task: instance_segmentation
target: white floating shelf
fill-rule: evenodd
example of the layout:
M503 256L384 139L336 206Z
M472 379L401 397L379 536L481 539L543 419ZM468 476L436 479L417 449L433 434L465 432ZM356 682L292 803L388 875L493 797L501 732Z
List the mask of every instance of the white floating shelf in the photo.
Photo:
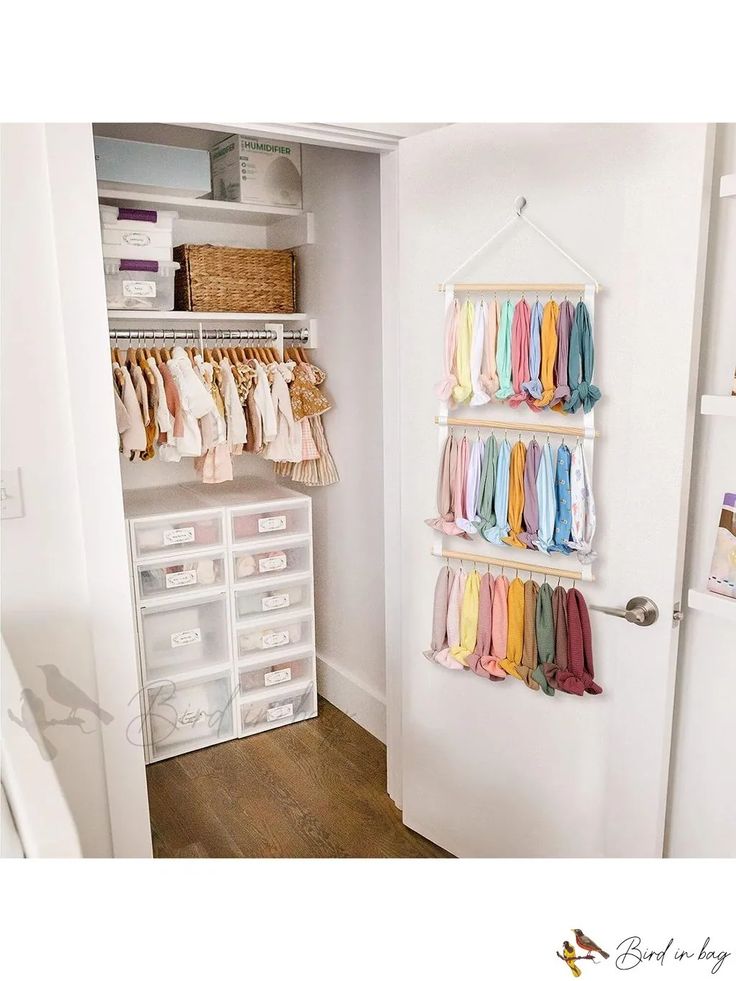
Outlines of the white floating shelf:
M736 622L736 599L702 590L690 589L688 593L688 607Z
M732 396L726 395L722 396L704 395L701 399L701 414L706 415L732 417L736 417L736 396Z
M124 207L147 210L170 210L177 211L181 219L239 223L266 226L280 221L285 218L302 216L305 212L297 208L245 204L230 202L155 194L137 191L113 189L98 187L98 195L101 202Z
M721 177L720 186L720 197L736 196L736 174L729 174Z
M110 322L134 320L141 321L227 322L237 321L241 322L245 321L277 323L308 320L308 315L304 313L283 314L275 313L232 313L171 311L108 310L108 318Z

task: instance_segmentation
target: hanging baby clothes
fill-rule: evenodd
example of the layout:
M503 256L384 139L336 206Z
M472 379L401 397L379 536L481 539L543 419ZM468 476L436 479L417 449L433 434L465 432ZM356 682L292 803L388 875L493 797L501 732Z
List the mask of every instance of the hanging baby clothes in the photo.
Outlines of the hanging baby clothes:
M542 391L540 379L541 353L541 324L543 313L542 304L537 300L532 307L530 326L529 357L529 381L524 383L524 388L528 396L527 403L532 410L536 412L541 410L535 405L535 400L541 399Z
M522 518L524 506L524 473L526 458L526 445L519 440L514 446L511 454L509 488L509 498L508 513L510 529L508 536L503 538L503 542L518 548L524 548L525 544L520 537L522 526Z
M537 480L542 451L534 437L527 446L524 473L524 508L523 513L525 530L519 534L519 538L528 549L536 549L535 541L538 535L539 521L537 491Z
M486 302L482 300L477 306L474 322L471 355L471 372L472 394L469 405L476 406L486 404L490 399L482 379L483 357L484 346L486 342L488 313Z
M481 439L474 439L470 448L463 499L464 503L464 516L455 520L460 528L469 535L474 534L476 530L475 526L479 484L483 461L484 445Z
M230 447L227 441L227 433L224 415L224 407L219 390L214 380L214 368L212 364L204 361L200 354L194 357L195 369L213 401L213 410L200 419L203 455L195 460L195 470L201 474L203 483L218 483L233 479L232 461Z
M533 672L532 677L546 695L553 696L555 691L548 679L546 668L554 664L555 648L555 630L553 612L553 596L552 587L545 581L539 588L536 605L535 616L535 629L538 658L538 665Z
M276 473L287 476L308 486L327 486L339 481L339 475L327 441L321 416L333 406L318 387L326 381L326 373L316 365L309 363L299 363L294 370L294 380L291 385L292 413L295 420L299 422L307 421L311 438L306 438L302 428L302 460L298 463L283 462L274 464ZM317 456L312 455L315 448Z
M277 417L277 429L276 436L265 448L263 454L264 458L278 462L301 462L302 438L300 424L294 419L288 384L293 378L294 362L281 362L274 365L272 377L272 397Z
M173 350L167 365L179 394L183 427L183 434L175 437L175 452L180 457L197 457L201 455L202 445L199 419L216 409L211 396L196 373L186 351L177 345Z
M588 310L582 299L576 306L575 317L570 337L568 372L570 398L564 405L564 412L573 413L582 405L584 412L590 412L601 396L600 390L592 383L594 367L594 346Z
M566 544L569 538L571 526L570 469L571 456L568 448L563 442L558 448L557 457L555 486L556 494L556 513L554 539L554 544L550 547L550 551L558 551L564 554L569 554L570 550Z
M592 542L596 527L596 514L593 494L582 444L579 440L572 453L570 478L571 488L571 536L567 544L572 549L576 551L579 561L585 564L592 562L596 556L592 549Z
M465 666L467 657L471 655L475 649L477 636L479 604L480 576L475 570L467 576L464 588L462 599L460 615L460 644L453 645L450 650L451 655L461 664Z
M554 477L554 467L551 446L548 439L542 450L537 476L536 490L537 494L538 526L538 534L534 541L535 547L547 554L554 544L554 531L556 515L556 499Z
M446 312L445 326L444 365L444 377L435 387L435 392L440 400L454 405L452 394L457 381L454 371L455 355L459 322L460 308L459 302L456 298Z
M498 326L499 314L497 301L494 299L487 309L486 320L486 327L483 351L483 364L481 376L481 384L488 397L495 398L499 387L496 364L496 343L498 332Z
M173 421L169 412L167 403L164 383L163 378L155 358L151 356L147 358L147 362L153 375L155 381L157 392L156 421L159 433L167 434L173 428Z
M501 662L506 658L507 650L508 626L508 592L509 586L508 579L503 575L496 577L493 592L491 627L491 649L490 660L487 670L495 677L502 680L506 677L506 673L501 666Z
M501 545L509 532L508 515L509 483L509 473L511 449L507 439L503 439L499 449L496 470L496 476L494 496L495 525L486 528L484 538L492 544Z
M559 670L557 679L560 690L577 695L602 693L602 689L594 680L592 641L588 610L583 596L576 588L568 590L567 597L568 658L568 671Z
M486 440L478 496L478 503L476 517L476 528L485 539L486 533L495 525L494 500L494 488L498 450L495 436L492 435Z
M455 369L457 381L452 393L452 398L456 404L462 404L470 398L472 391L470 360L472 343L474 320L474 307L471 301L466 300L461 309L457 334L457 342L455 364Z
M537 583L530 579L524 583L524 614L523 645L521 662L517 667L518 672L527 687L533 690L539 690L539 684L533 676L538 664L538 653L536 631L536 612L538 589Z
M514 308L510 300L506 300L502 307L498 335L496 358L499 386L495 397L499 400L507 400L515 394L511 383L512 375L511 350L511 339Z
M568 384L568 368L570 335L575 315L574 308L570 301L564 300L560 306L557 335L558 343L556 362L556 385L553 397L549 407L561 413L564 409L564 403L570 398L570 390Z
M129 419L129 425L121 434L122 451L130 458L137 451L145 451L147 443L146 431L140 406L130 374L124 365L118 365L118 369L121 373L122 383L121 398Z
M530 318L530 308L523 297L515 306L512 324L512 385L515 394L509 399L509 404L515 408L528 399L528 392L526 387L530 380L529 368Z
M559 313L559 306L554 300L550 300L544 306L541 333L541 346L542 356L541 373L540 377L542 389L542 395L535 403L540 408L545 408L551 401L555 392L554 372L557 350L557 324Z
M518 679L523 680L518 668L522 661L524 628L524 585L518 576L511 582L508 592L508 631L506 649L506 656L500 663L500 667L507 673Z
M256 358L250 362L256 373L256 383L254 393L255 403L261 419L261 440L264 445L270 442L275 438L277 431L277 421L272 399L268 376L264 368Z

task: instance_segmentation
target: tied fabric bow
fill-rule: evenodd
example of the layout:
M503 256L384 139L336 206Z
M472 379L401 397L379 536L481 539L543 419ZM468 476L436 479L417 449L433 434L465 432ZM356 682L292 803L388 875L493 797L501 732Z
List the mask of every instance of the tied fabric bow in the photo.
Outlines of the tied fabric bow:
M457 378L454 372L455 356L460 309L459 301L454 300L447 310L445 326L444 369L444 377L436 386L435 391L438 398L443 402L452 403L452 393L457 382Z
M576 307L574 321L570 336L568 367L568 378L571 397L564 403L564 412L573 413L582 405L584 412L590 412L601 396L600 390L592 383L594 364L594 349L589 314L586 306L581 300Z

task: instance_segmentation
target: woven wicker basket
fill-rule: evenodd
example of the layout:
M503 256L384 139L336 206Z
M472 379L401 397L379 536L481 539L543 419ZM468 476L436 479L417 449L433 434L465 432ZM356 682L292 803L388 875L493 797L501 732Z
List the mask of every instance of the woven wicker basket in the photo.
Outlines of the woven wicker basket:
M202 312L295 313L296 267L294 253L262 249L247 249L187 244L174 248L174 257L181 267L176 274L175 287L175 306L177 310Z

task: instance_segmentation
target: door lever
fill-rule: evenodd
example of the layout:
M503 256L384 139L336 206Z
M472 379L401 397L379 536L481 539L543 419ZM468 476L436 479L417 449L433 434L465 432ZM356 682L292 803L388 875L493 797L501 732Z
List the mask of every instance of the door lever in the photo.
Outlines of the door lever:
M637 596L629 600L625 609L604 606L590 605L590 609L595 611L625 619L629 622L641 626L648 626L653 624L657 621L659 614L658 606L648 597Z

